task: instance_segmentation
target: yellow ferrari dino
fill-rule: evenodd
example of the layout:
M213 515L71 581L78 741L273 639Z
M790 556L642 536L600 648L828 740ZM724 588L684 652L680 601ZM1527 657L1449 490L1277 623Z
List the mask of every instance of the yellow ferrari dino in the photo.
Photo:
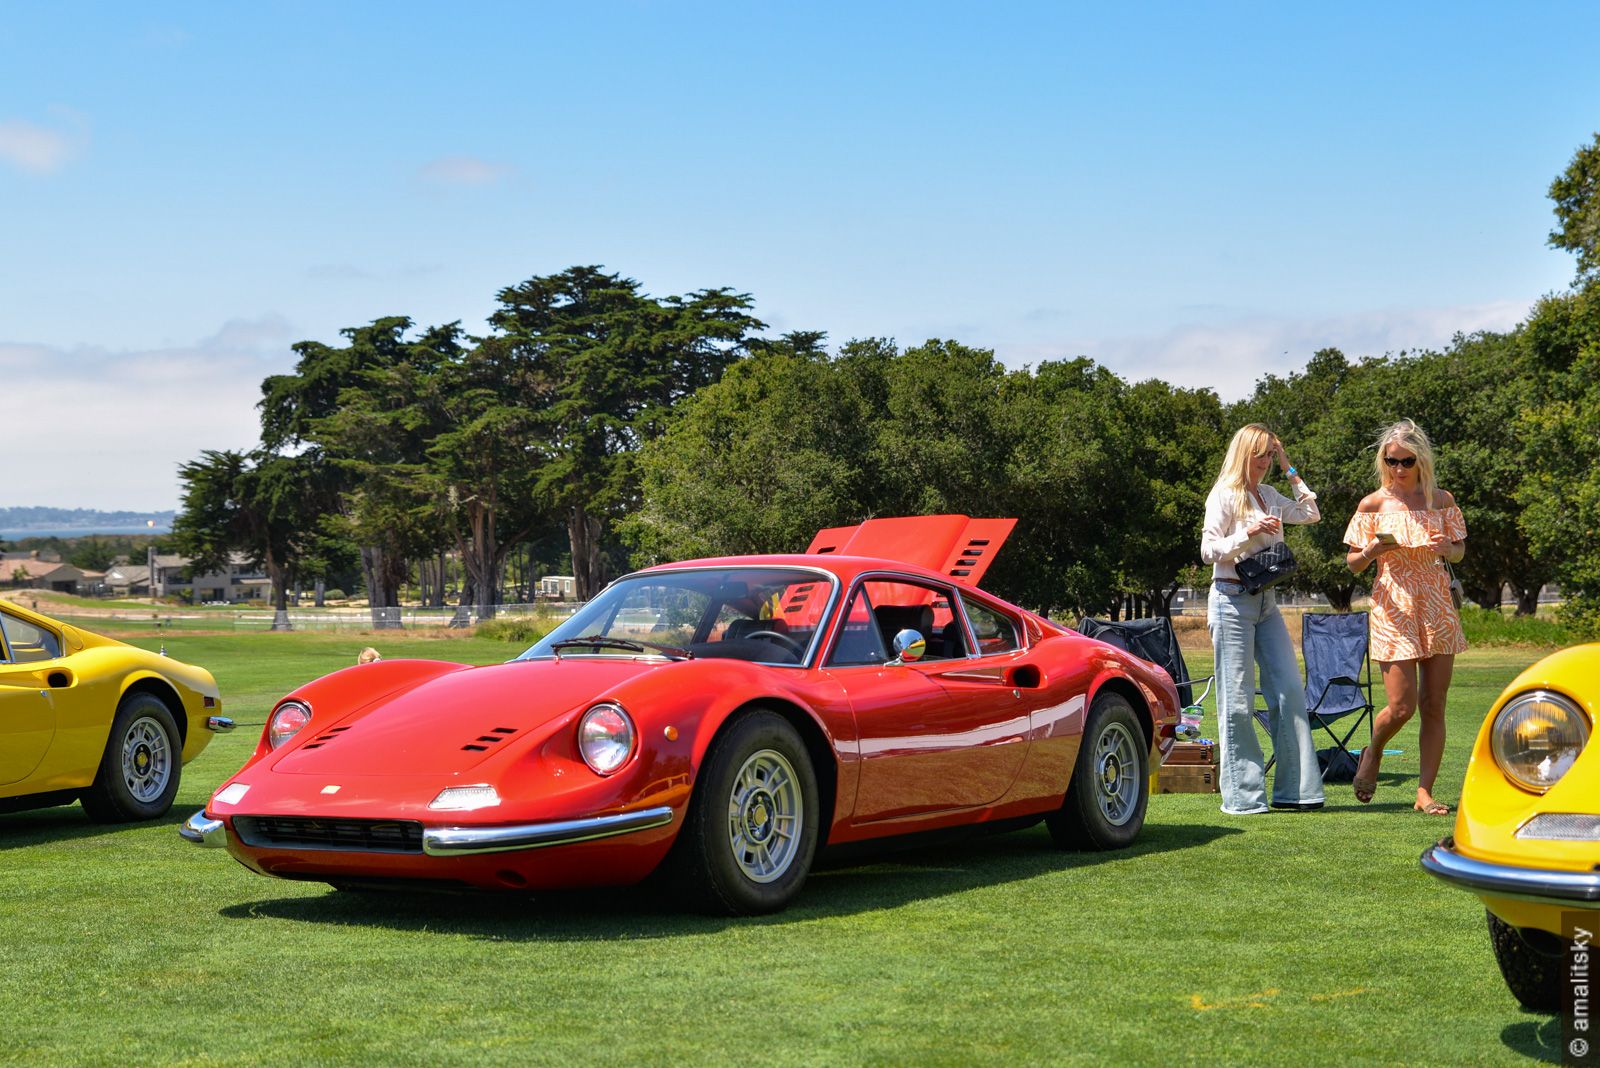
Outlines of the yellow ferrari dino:
M1453 834L1422 853L1422 868L1445 882L1476 894L1486 906L1491 942L1508 989L1528 1008L1551 1013L1560 1009L1563 953L1575 922L1592 927L1600 918L1600 747L1590 744L1600 703L1600 643L1564 649L1530 666L1505 689L1488 714L1470 759Z
M217 686L210 672L54 620L7 601L0 601L0 813L80 802L92 820L108 822L154 819L169 811L180 781L181 767L205 749L212 733L232 729L233 722L222 716Z

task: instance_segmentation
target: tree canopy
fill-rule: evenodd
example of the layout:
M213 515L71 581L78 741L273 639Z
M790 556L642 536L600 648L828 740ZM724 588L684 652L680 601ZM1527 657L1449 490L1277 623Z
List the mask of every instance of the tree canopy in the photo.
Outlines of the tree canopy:
M1442 350L1350 357L1323 347L1298 372L1263 377L1245 399L1224 406L1214 391L1124 379L1084 356L1009 368L990 350L940 338L905 348L886 338L851 339L830 353L820 330L764 338L749 295L722 286L659 298L600 266L577 266L501 288L484 337L391 315L342 332L344 344L297 343L295 371L263 381L260 447L246 452L207 452L183 469L185 504L177 541L202 566L242 551L273 575L275 602L295 577L323 573L359 552L376 623L396 605L410 562L455 551L465 568L460 604L493 611L512 549L563 527L579 598L592 596L631 552L634 562L801 549L816 530L877 516L957 512L1018 517L1019 525L987 584L1017 602L1066 614L1165 611L1179 582L1203 580L1197 561L1204 500L1233 429L1261 420L1278 432L1319 497L1323 520L1288 535L1302 564L1294 584L1346 609L1369 581L1345 567L1344 523L1375 484L1372 447L1381 427L1410 416L1433 436L1440 484L1453 492L1467 518L1470 550L1458 570L1472 599L1496 607L1508 587L1520 612L1533 612L1540 587L1555 579L1568 594L1573 617L1600 623L1600 242L1600 133L1550 186L1556 221L1549 243L1575 253L1578 278L1570 292L1548 295L1514 331L1458 335Z

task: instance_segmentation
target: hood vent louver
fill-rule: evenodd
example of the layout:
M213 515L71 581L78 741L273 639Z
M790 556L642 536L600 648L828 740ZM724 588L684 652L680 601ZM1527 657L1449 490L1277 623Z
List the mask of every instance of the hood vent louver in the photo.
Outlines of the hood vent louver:
M463 751L485 752L496 744L505 740L517 732L516 728L496 727L487 733L480 735L473 741L466 744L461 747Z
M301 747L308 750L321 747L336 739L339 734L350 729L350 724L333 728L322 734L317 736L310 742Z

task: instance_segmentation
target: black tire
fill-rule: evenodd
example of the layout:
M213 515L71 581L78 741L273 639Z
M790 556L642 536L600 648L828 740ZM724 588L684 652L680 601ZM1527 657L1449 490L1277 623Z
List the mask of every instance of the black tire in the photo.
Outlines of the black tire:
M1124 848L1133 842L1143 826L1149 794L1148 750L1140 721L1128 701L1116 693L1101 693L1091 707L1069 786L1061 808L1047 817L1047 825L1056 844L1067 849L1104 850Z
M1535 1012L1554 1013L1561 1011L1561 980L1562 956L1543 951L1527 942L1515 927L1486 912L1491 942L1499 968L1509 990L1523 1006Z
M134 693L124 698L115 716L94 783L82 795L81 804L92 821L109 823L157 819L170 810L181 779L182 749L175 720L164 702L150 693Z
M727 724L713 743L704 762L670 861L668 877L679 899L689 908L717 915L754 915L782 910L799 893L810 871L819 835L818 785L810 756L795 728L777 713L756 709ZM789 834L782 833L785 820L790 824Z

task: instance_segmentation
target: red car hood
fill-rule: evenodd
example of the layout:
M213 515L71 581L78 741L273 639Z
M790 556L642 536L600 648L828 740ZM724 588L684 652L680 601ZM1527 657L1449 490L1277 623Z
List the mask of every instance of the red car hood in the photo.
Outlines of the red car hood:
M521 661L451 672L387 695L347 715L316 703L313 723L272 766L275 772L310 775L456 774L465 771L516 743L547 736L562 720L605 697L617 686L642 673L667 666L659 661L573 658L562 660Z

